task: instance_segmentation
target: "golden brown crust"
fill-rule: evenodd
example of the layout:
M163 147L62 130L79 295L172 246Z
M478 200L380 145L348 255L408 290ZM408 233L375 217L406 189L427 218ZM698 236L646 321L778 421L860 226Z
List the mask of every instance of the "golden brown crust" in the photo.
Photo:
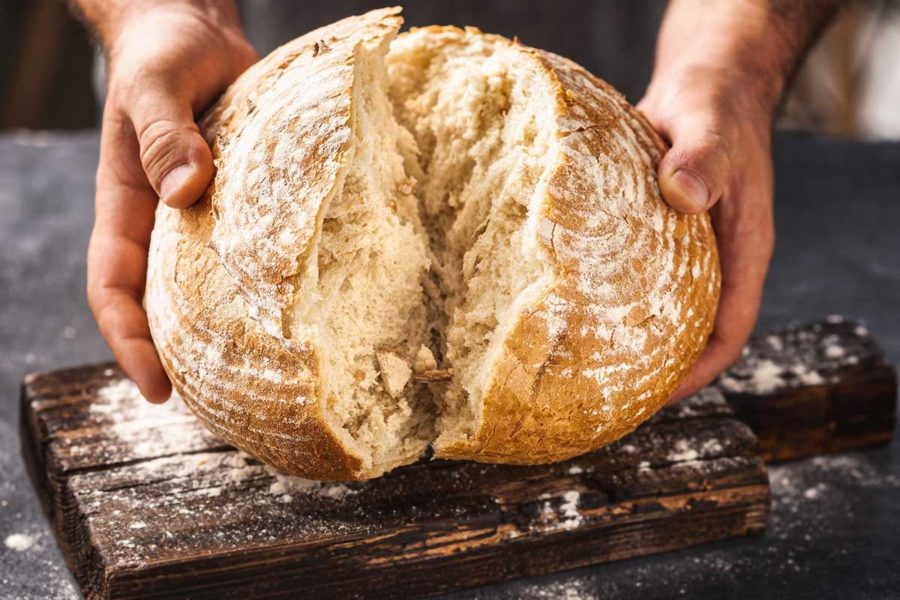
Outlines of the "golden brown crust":
M482 400L481 416L471 437L437 440L436 457L508 463L531 464L559 461L596 449L626 435L665 403L704 348L714 321L720 286L716 246L709 217L678 214L663 203L655 176L664 147L661 139L619 93L572 62L552 54L519 45L515 46L554 82L560 159L543 199L539 241L557 269L558 279L534 305L525 308L503 342L503 347Z
M284 335L281 316L292 304L293 278L315 230L317 217L340 175L351 134L351 91L358 44L393 36L402 22L395 7L348 19L310 33L282 47L242 75L202 120L202 130L211 142L219 171L203 200L185 212L159 206L150 252L146 302L153 339L176 391L213 431L226 441L287 472L319 479L356 479L381 474L369 471L347 436L328 424L320 406L317 349Z

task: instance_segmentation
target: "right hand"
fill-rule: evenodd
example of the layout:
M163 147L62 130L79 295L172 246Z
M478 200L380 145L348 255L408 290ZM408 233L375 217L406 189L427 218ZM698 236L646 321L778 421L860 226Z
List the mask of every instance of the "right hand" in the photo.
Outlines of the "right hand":
M146 277L148 249L158 200L178 209L188 207L199 199L215 174L210 150L194 120L258 57L232 16L206 10L190 3L158 4L131 3L123 10L107 42L108 91L104 109L96 185L95 222L89 245L87 291L89 303L101 332L122 368L151 402L165 402L172 390L152 341L142 301Z
M753 82L742 83L732 69L676 69L659 71L639 107L657 129L672 145L659 166L660 189L666 202L677 211L688 214L710 211L717 240L722 280L721 295L712 332L705 350L670 400L676 402L695 393L737 360L754 327L760 307L767 270L774 249L773 180L770 136L773 110L762 106L749 92L744 96L730 92L734 89L751 90Z

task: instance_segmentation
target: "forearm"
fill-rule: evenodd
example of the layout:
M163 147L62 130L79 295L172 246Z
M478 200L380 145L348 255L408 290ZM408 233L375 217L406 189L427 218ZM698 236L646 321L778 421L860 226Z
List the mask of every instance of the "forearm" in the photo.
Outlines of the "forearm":
M653 79L682 76L686 71L710 71L710 81L731 87L733 92L737 85L761 110L771 113L775 108L787 84L806 51L842 3L841 0L671 0L659 36Z
M181 11L190 11L213 26L239 28L239 16L235 0L69 0L73 11L93 33L105 51L109 52L114 46L126 24L133 15L146 14L148 11L166 7Z

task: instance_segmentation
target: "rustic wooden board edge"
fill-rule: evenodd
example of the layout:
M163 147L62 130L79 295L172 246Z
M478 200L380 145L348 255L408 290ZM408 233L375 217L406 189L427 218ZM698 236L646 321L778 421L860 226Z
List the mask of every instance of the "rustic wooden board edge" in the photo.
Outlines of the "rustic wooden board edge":
M68 569L76 580L86 598L93 597L91 590L98 586L89 582L82 566L90 561L84 554L92 552L72 542L83 535L80 514L68 520L61 517L71 512L66 508L76 506L71 495L65 492L63 482L56 480L48 465L46 449L49 440L42 443L38 439L41 426L32 404L34 399L29 385L45 380L74 376L91 369L119 369L115 363L103 363L96 365L81 365L54 371L28 374L23 380L20 389L20 445L27 474L54 533L54 537Z
M556 545L552 536L525 538L508 519L499 528L486 523L482 529L471 523L431 529L431 536L454 540L464 536L471 547L425 558L405 560L404 555L412 555L424 541L416 536L377 540L388 564L352 565L352 538L340 542L347 552L332 554L285 544L278 559L273 560L270 547L256 552L220 553L191 563L194 579L188 586L182 580L170 581L170 575L179 576L179 563L163 563L140 567L140 572L116 571L94 589L89 597L146 599L166 597L170 584L193 598L245 598L241 582L254 581L254 597L291 597L297 590L314 588L316 598L409 598L428 597L515 579L549 574L615 561L678 550L727 539L759 535L765 531L770 501L770 490L764 462L756 462L755 478L733 487L715 489L716 501L705 500L706 491L698 490L667 499L666 517L660 518L653 498L638 498L633 504L633 523L598 524L572 532L558 531L553 535L565 539L565 545ZM264 583L247 564L260 563L259 576L271 570L275 562L280 576L276 582ZM614 540L640 531L643 546L622 545ZM239 566L242 574L239 580L219 576ZM336 572L342 575L327 589L320 584ZM489 541L505 537L501 553ZM721 503L721 492L728 492L732 501ZM612 536L604 535L608 529L618 529ZM681 509L673 509L671 503L681 503ZM452 580L443 575L452 568ZM656 547L651 553L646 550L648 544Z
M877 447L890 444L895 437L897 401L897 371L891 365L879 365L858 377L850 376L836 384L819 386L806 390L801 394L776 394L763 399L756 396L737 394L726 394L727 399L738 418L749 425L759 439L760 450L765 462L777 463L798 460L815 456Z
M413 578L406 569L356 566L360 578L344 577L329 591L320 591L321 597L405 597L410 594L429 595L527 576L545 574L604 562L649 554L646 545L619 547L614 543L631 529L653 533L656 553L732 537L757 534L763 530L768 509L769 490L765 466L759 457L748 453L751 464L740 471L738 479L713 490L727 498L709 502L703 482L676 495L664 498L665 502L682 504L679 509L656 506L657 498L639 493L631 501L635 521L617 529L608 523L597 523L575 532L565 531L547 536L531 537L515 530L512 517L503 514L499 524L488 523L483 532L474 531L475 546L423 562ZM125 597L167 598L172 589L192 589L192 597L239 597L247 591L236 581L220 577L221 567L203 577L201 563L241 565L243 578L251 577L246 568L253 552L219 553L192 565L195 581L172 588L167 570L178 565L152 564L135 569L103 567L103 555L92 540L89 521L64 484L63 476L50 468L47 453L54 435L42 430L36 407L52 405L52 393L45 393L56 385L76 381L66 389L77 399L61 403L63 424L68 423L68 405L84 404L86 391L76 384L86 371L99 369L88 367L28 377L22 395L22 423L28 435L23 435L23 444L30 445L36 487L44 486L43 495L54 498L48 505L56 533L72 570L88 598ZM279 582L261 594L291 596L296 587L311 585L310 578L326 578L329 565L346 574L346 557L339 554L326 561L321 552L288 544L282 551ZM732 423L745 439L745 452L751 452L756 440L746 427L733 419L723 403L693 414L688 407L680 407L657 418L655 428L665 430L679 420L696 422L695 429L708 427L701 421ZM411 544L424 544L424 540L408 539L396 546L385 544L386 553L400 555ZM501 549L479 546L477 542L494 536L510 536ZM455 523L444 531L431 531L451 540L462 533ZM91 468L76 468L65 476L85 478L94 474ZM451 566L454 571L453 579L434 585ZM561 551L552 536L565 536L565 551ZM103 365L113 379L120 372L112 365ZM667 537L660 532L678 532ZM615 508L625 510L621 501ZM122 469L129 463L118 463Z
M889 444L895 437L898 402L898 380L896 367L885 362L883 351L864 326L854 321L835 316L821 321L789 327L751 338L741 360L718 379L718 386L738 418L750 426L759 440L761 454L767 462L783 462ZM786 367L779 370L773 364Z
M652 534L656 551L634 550L618 546L607 537L599 534L601 528L586 528L574 533L558 533L567 542L562 546L547 538L506 545L502 554L478 549L423 562L421 568L407 569L360 570L357 577L342 577L329 589L315 588L314 598L394 599L425 598L523 578L539 576L694 547L723 540L760 535L765 531L770 497L767 479L764 474L759 483L741 488L742 500L722 510L720 505L711 510L694 507L663 520L654 520L642 535ZM340 567L342 563L320 560L319 556L292 556L286 548L279 580L273 584L256 586L253 597L293 597L316 579L328 578L330 568ZM143 569L138 582L126 572L119 572L109 579L101 597L146 599L166 597L166 570L172 565L157 565L150 569ZM179 587L180 592L189 592L191 598L245 598L243 589L235 596L227 590L234 582L221 583L207 576L197 580L191 588ZM681 536L667 536L660 534L663 529L677 531ZM443 575L452 568L454 577L450 580ZM145 585L148 577L156 579L151 585ZM401 542L396 547L398 554L404 550ZM217 556L208 560L220 561L223 557Z

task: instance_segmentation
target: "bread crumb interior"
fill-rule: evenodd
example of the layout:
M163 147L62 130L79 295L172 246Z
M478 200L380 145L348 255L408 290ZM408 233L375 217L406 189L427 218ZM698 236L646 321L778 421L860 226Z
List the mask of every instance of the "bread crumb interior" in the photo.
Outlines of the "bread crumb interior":
M320 216L321 234L298 289L291 325L318 337L326 419L363 458L371 477L414 460L433 442L439 446L471 437L479 426L481 401L506 334L523 306L531 304L551 282L555 273L536 241L537 207L529 210L552 158L554 128L538 126L552 118L551 91L539 89L547 84L528 69L517 50L505 42L447 29L436 32L415 31L395 39L388 55L385 45L361 48L356 67L353 156L338 190ZM423 345L431 349L439 368L453 372L449 382L416 381Z

